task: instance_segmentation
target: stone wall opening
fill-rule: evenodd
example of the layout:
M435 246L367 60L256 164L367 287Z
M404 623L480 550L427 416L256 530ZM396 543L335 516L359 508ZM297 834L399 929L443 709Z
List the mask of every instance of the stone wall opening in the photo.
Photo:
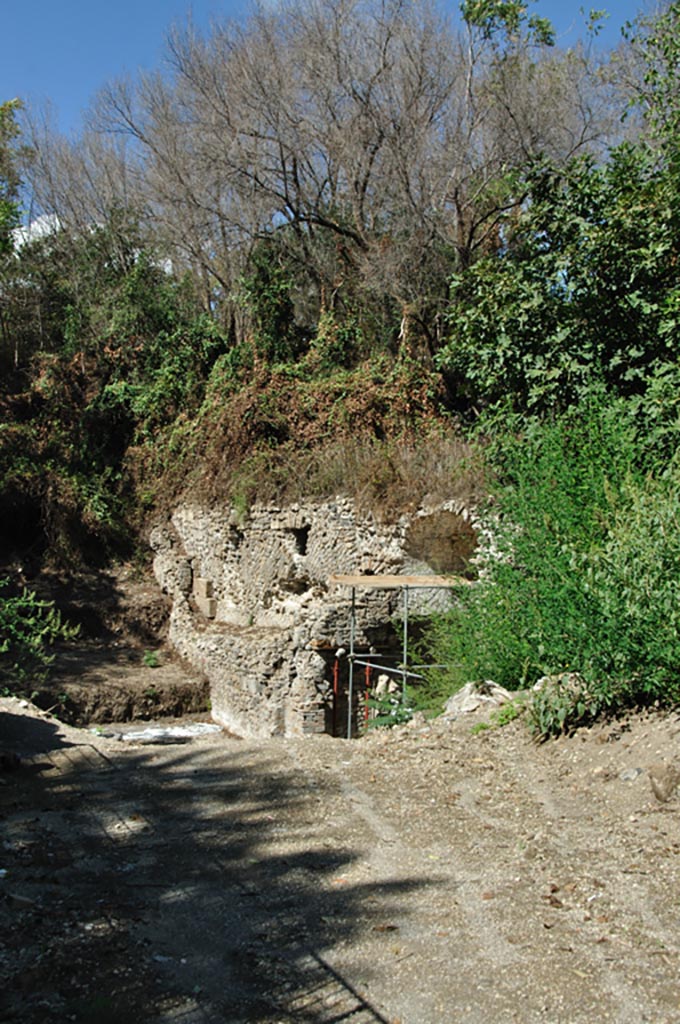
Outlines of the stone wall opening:
M434 514L414 517L408 527L405 540L406 553L413 558L423 562L439 573L465 574L468 570L470 560L477 546L476 532L468 518L449 510L442 510Z
M293 537L297 554L303 556L307 555L308 541L311 528L310 524L295 528L288 528L287 531Z

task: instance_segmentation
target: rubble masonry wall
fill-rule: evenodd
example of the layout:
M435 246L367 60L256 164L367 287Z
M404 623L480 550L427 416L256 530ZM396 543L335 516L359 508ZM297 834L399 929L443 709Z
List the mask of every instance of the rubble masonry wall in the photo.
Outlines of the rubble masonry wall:
M168 639L182 657L209 679L213 718L231 731L246 736L299 735L328 728L332 691L329 667L336 649L349 643L350 595L346 588L328 586L332 573L400 574L461 571L474 548L474 534L467 509L445 505L402 516L390 523L379 522L370 512L359 511L348 498L286 506L254 506L245 517L228 508L212 508L186 503L176 508L170 520L152 531L150 542L155 553L154 570L161 589L173 599ZM357 643L366 645L387 632L398 609L399 591L361 591L357 596ZM422 611L449 600L447 591L422 591L416 598Z

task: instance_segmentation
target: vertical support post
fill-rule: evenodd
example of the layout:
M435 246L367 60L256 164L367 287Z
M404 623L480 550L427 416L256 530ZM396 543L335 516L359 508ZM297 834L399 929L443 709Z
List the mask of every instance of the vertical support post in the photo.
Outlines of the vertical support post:
M409 593L408 586L403 586L403 635L402 674L402 705L406 704L406 689L408 665L408 643Z
M367 732L368 727L370 712L369 702L370 698L371 674L371 667L367 664L365 667L365 684L364 707L364 732Z
M352 732L353 691L354 675L354 657L356 622L356 588L352 586L351 597L350 640L349 661L348 709L347 716L347 738L351 740Z
M333 698L332 721L332 734L334 737L337 733L338 704L339 700L339 657L336 655L333 667Z

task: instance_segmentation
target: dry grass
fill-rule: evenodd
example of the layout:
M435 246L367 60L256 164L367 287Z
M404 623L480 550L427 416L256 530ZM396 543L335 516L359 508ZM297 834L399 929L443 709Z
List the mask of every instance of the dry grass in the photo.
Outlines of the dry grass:
M354 499L359 507L370 510L383 519L426 505L453 499L469 506L479 503L485 491L484 469L479 458L454 430L433 430L419 439L391 439L380 441L364 436L328 441L312 449L296 449L289 446L251 453L230 474L229 497L236 502L249 505L255 502L286 503L343 495ZM223 489L219 497L227 497Z
M143 493L145 479L153 482L152 506L171 505L183 496L207 502L232 503L244 508L255 503L282 503L344 495L385 518L422 505L453 499L469 505L478 503L485 490L485 472L481 457L467 444L452 421L442 413L438 379L416 367L399 368L381 378L368 366L328 381L297 381L274 373L252 380L224 398L212 391L210 402L192 422L176 423L162 442L135 454L137 493Z

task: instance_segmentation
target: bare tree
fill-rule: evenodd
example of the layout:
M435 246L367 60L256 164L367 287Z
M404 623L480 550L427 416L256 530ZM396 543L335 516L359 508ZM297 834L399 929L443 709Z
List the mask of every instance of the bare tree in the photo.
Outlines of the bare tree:
M168 45L169 70L105 87L94 109L90 131L75 147L53 139L41 168L42 187L51 192L53 204L81 223L112 203L133 204L152 234L172 250L176 264L193 270L209 306L233 307L232 297L254 244L275 234L284 239L289 259L317 311L332 309L351 292L371 301L392 303L401 320L403 340L414 331L436 348L439 316L446 303L448 278L454 266L462 267L497 243L500 221L520 201L515 172L540 154L558 164L584 148L600 145L611 127L603 80L585 51L558 52L522 25L523 3L499 5L520 12L513 24L471 19L458 31L426 0L290 0L277 6L259 5L245 24L219 23L204 37L190 26L172 33Z

